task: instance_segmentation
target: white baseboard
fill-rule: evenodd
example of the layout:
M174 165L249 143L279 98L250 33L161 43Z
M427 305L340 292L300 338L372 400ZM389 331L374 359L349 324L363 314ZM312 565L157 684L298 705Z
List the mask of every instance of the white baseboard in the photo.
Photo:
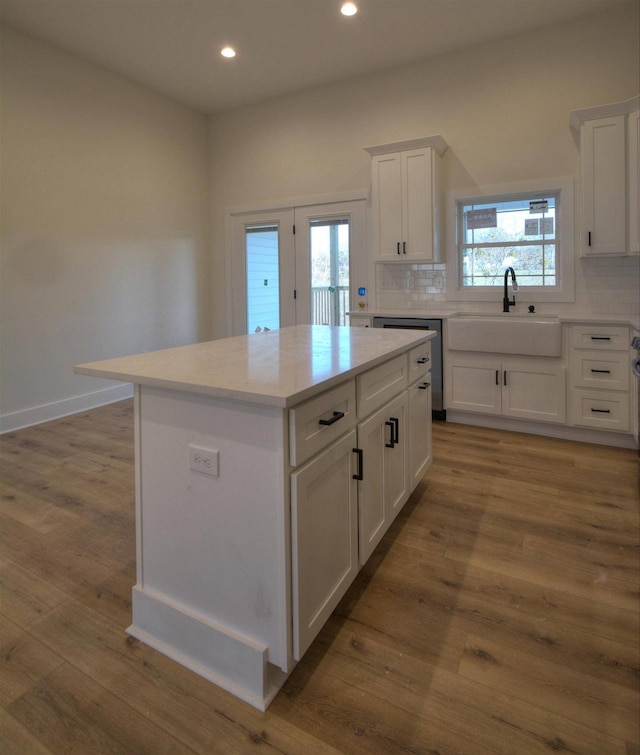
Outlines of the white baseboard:
M133 397L133 386L129 384L122 384L116 386L61 400L2 415L0 415L0 435L56 419L129 398Z
M633 449L638 447L633 435L634 434L585 428L541 422L535 422L491 415L447 409L447 420L454 423L526 433L568 440Z

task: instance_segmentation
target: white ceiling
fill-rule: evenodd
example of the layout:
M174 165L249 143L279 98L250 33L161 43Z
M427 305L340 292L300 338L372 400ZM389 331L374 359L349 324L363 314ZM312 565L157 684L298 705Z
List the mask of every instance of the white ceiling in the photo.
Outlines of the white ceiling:
M51 42L86 59L95 62L203 112L218 112L299 90L429 57L434 55L624 5L636 0L359 0L360 13L348 19L339 14L340 0L0 0L0 21ZM226 44L234 45L239 53L234 60L220 58L219 49Z

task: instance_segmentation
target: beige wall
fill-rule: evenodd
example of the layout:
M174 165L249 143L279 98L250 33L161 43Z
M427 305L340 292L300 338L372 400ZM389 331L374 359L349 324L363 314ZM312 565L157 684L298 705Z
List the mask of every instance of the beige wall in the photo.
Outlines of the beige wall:
M1 353L1 409L4 428L40 421L121 395L103 390L119 384L73 375L73 364L196 341L209 336L208 196L209 182L207 118L105 70L11 29L2 30L1 217L2 226Z
M633 3L619 11L452 53L408 66L331 85L217 116L211 120L212 212L213 312L216 336L225 334L225 250L224 227L225 209L280 198L316 195L369 188L369 158L363 146L437 134L443 135L450 147L444 158L444 181L448 189L577 174L577 147L568 125L570 110L629 99L638 93L638 6ZM603 311L620 300L637 300L638 260L611 260L612 270L576 260L576 293L579 307Z

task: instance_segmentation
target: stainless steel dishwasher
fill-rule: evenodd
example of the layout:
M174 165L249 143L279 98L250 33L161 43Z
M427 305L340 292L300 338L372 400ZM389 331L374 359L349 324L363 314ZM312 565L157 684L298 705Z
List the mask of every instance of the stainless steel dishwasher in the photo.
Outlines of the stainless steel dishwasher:
M373 328L417 329L422 330L428 330L436 332L436 337L431 340L431 358L432 362L431 375L432 381L432 418L439 420L446 420L446 412L443 401L443 365L442 342L442 320L417 317L408 317L398 316L394 317L380 316L373 316L372 321Z

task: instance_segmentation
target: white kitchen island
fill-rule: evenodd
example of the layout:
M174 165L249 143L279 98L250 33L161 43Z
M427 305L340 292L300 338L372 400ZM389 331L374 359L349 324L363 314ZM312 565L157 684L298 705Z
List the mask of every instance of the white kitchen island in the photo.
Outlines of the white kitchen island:
M315 326L295 327L79 365L76 373L135 383L137 585L133 589L133 618L127 632L258 708L265 710L339 601L431 463L431 419L429 367L431 332Z

